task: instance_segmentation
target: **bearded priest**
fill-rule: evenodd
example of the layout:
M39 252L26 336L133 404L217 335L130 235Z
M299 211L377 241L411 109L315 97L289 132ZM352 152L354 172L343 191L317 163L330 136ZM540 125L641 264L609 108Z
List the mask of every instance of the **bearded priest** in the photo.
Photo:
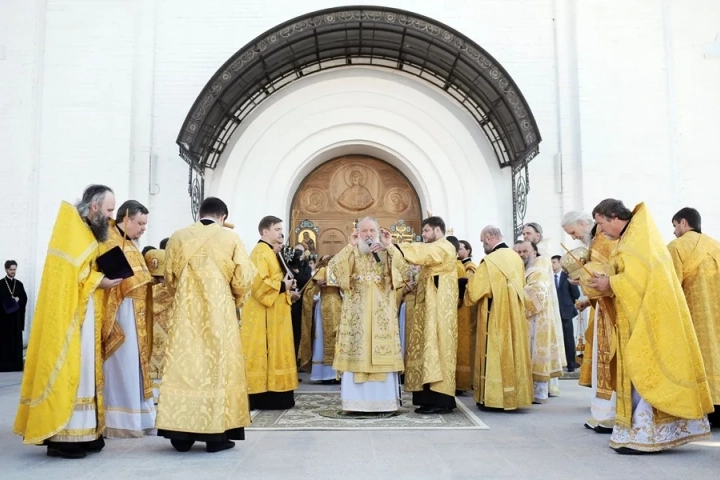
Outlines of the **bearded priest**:
M87 452L97 452L103 448L102 370L99 329L102 316L102 289L112 288L121 282L121 278L111 279L98 269L98 244L107 240L109 219L115 208L115 198L111 189L103 185L91 185L84 191L82 199L74 206L63 201L54 225L44 266L27 353L27 358L20 393L20 403L14 425L14 433L23 436L25 444L47 444L47 456L69 458L84 458Z
M358 221L356 229L350 237L349 244L333 257L328 266L328 285L339 287L344 295L337 338L333 369L342 373L341 380L342 409L347 412L396 412L400 406L398 372L403 371L403 365L395 290L402 283L401 276L393 267L393 257L401 255L394 248L386 249L380 241L380 226L374 218L367 217Z
M591 387L590 416L584 426L598 433L611 434L614 425L616 413L615 377L617 368L615 355L617 342L617 336L614 325L614 306L612 297L601 297L592 299L586 298L577 303L579 311L590 308L590 320L585 333L585 346L579 381L580 385ZM589 258L591 262L601 265L607 270L610 256L617 246L617 239L611 239L597 229L595 222L590 214L572 210L563 217L562 226L566 233L576 240L580 240L589 250ZM586 290L585 286L580 287Z
M614 309L613 324L617 330L617 410L610 445L618 454L632 454L656 452L711 437L707 414L714 411L701 353L686 300L669 252L645 204L639 203L632 212L620 200L606 199L599 203L592 212L599 230L619 243L609 259L614 273L610 276L594 273L587 285L613 299Z

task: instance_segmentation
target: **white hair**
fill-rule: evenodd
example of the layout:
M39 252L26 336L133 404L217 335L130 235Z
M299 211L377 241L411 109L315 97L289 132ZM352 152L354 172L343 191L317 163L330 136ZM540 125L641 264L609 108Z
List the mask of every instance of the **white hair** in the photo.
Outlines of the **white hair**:
M501 239L502 239L502 235L501 230L497 227L491 225L487 225L481 232L481 236L490 235L488 236L497 237Z
M380 230L380 226L378 220L375 218L370 216L366 216L358 220L356 225L359 230L360 225L366 222L373 222L377 228L378 232Z
M76 208L79 214L82 218L88 218L90 214L92 204L95 203L101 206L108 192L113 194L113 190L104 185L90 185L85 190L82 197L75 205Z
M566 213L561 221L561 225L563 228L580 223L580 222L585 223L591 226L595 223L591 215L587 213L579 211L571 211Z

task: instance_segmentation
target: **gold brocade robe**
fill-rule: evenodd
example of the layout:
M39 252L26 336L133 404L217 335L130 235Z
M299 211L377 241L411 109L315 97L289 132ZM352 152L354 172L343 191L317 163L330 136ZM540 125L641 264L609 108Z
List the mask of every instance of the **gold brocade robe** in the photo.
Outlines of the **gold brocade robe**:
M320 292L320 306L323 326L323 357L322 364L331 366L334 360L335 346L342 305L339 287L326 286L321 288L317 285L318 281L327 280L327 267L321 267L303 293L303 308L301 342L298 356L301 368L309 365L312 358L312 346L313 342L312 329L314 313L314 296Z
M123 301L127 298L131 298L133 302L134 315L137 332L139 359L143 382L143 395L146 400L153 396L152 385L150 378L150 355L152 347L152 311L147 310L147 302L152 280L151 276L144 259L140 251L132 240L127 239L123 242L123 237L114 221L110 221L109 235L107 241L102 243L100 247L103 253L117 246L122 249L133 271L134 275L123 280L118 286L105 290L104 302L105 306L102 328L102 341L103 359L106 360L115 353L125 340L125 335L116 320L118 310Z
M422 391L425 384L429 384L430 390L454 397L456 390L455 378L457 355L457 315L458 291L456 253L455 248L450 242L443 238L431 243L404 243L396 245L407 263L421 266L416 287L415 309L411 320L406 317L406 337L405 390L411 392ZM398 265L399 271L405 271L405 267Z
M104 427L102 399L102 377L103 373L100 340L100 326L102 319L102 292L95 293L104 275L98 271L95 261L99 253L98 244L90 229L72 205L62 202L50 239L35 310L33 327L31 331L20 392L20 402L14 426L14 433L24 436L24 444L38 444L55 435L74 436L100 435ZM88 404L76 404L80 375L80 335L90 295L94 295L95 321L95 366L97 430L93 432L80 432L64 430L76 408L88 408Z
M616 327L614 321L615 316L613 300L607 296L591 300L592 307L587 328L585 334L585 346L579 380L579 384L590 387L592 386L592 365L595 324L597 320L597 379L596 398L610 400L615 389L617 368L616 361L617 336ZM610 258L617 246L617 240L611 240L602 233L597 233L593 238L590 248L590 261L609 265Z
M239 237L234 233L216 224L204 225L199 222L174 233L167 244L165 277L167 289L173 297L168 327L168 334L157 415L157 429L194 433L214 434L249 425L250 419L244 360L237 311L244 303L249 293L255 270Z
M539 268L534 264L526 270L526 281L524 289L524 303L526 316L528 320L528 328L532 332L534 326L534 337L531 354L532 372L533 381L542 382L548 382L551 378L562 377L562 363L558 346L559 340L556 335L555 322L555 310L558 306L552 300L557 298L551 287L553 280L548 275L544 265Z
M150 378L154 381L161 380L165 356L165 351L167 343L169 316L171 312L172 300L172 296L164 283L158 283L152 286L153 335L152 340L152 349L150 363Z
M250 257L257 270L257 274L252 282L252 293L243 309L242 337L246 355L246 365L249 394L254 394L266 392L282 392L295 390L298 385L297 366L293 335L291 315L291 292L280 292L282 281L285 275L271 246L263 241L259 241L252 251Z
M616 423L630 429L632 425L632 387L655 411L654 420L656 425L671 422L678 418L692 420L701 418L713 410L702 358L687 304L667 247L643 203L635 208L632 218L618 242L617 248L610 259L616 273L609 278L614 300L618 335L617 394Z
M472 324L476 324L476 319L472 314L476 311L473 307L464 304L463 299L459 299L457 322L458 341L457 345L456 370L456 389L462 391L468 391L472 389L471 366L473 362L472 353L472 342L471 338ZM458 278L468 278L466 266L462 261L458 260Z
M403 269L401 275L403 278L402 285L396 291L398 313L403 303L405 303L405 317L404 328L401 332L401 339L404 339L405 343L404 349L405 353L403 360L407 365L407 340L409 332L413 330L413 321L415 309L417 284L416 283L417 277L416 273L409 269Z
M318 271L305 286L302 297L301 335L297 354L298 366L299 371L309 372L311 368L314 325L315 296L320 290L315 281L315 277L319 271Z
M460 299L462 306L458 313L458 323L459 327L458 340L459 346L462 341L460 338L460 319L461 315L469 315L469 330L468 334L469 340L469 349L470 353L469 358L470 372L469 376L470 388L467 390L472 390L473 386L472 384L474 377L477 332L478 314L478 310L477 305L468 306L464 303L464 299ZM477 269L477 264L476 266L469 257L462 261L468 280L473 276ZM461 390L461 383L458 383L457 388ZM469 313L464 313L466 311Z
M672 241L668 246L677 275L681 283L690 312L702 355L711 395L714 404L720 406L720 243L709 236L692 231L688 231L679 238Z
M400 273L393 269L393 258L401 255L392 247L386 252L377 252L381 261L377 262L372 255L361 254L357 246L347 245L329 261L328 268L328 284L339 287L344 296L338 328L333 367L338 373L353 372L355 383L361 383L367 381L384 381L387 377L386 373L402 371L403 367L395 289L400 283Z
M512 249L499 247L485 257L468 283L464 301L470 305L478 303L478 319L474 375L475 401L488 407L511 410L531 405L533 400L533 390L528 326L524 306L524 291L525 281L523 260Z
M552 293L549 300L553 305L549 307L553 309L554 315L553 323L555 327L557 339L564 339L564 336L556 286L554 281L551 281L550 288ZM552 266L551 256L546 253L542 253L535 260L534 266L538 269L544 269L547 273L550 279L554 279L554 272ZM561 366L567 366L567 361L564 340L561 340L558 345L558 350L561 357ZM544 240L538 245L539 249L543 243L546 252L549 248L549 241ZM553 396L559 396L559 390L554 394L551 386L550 394Z

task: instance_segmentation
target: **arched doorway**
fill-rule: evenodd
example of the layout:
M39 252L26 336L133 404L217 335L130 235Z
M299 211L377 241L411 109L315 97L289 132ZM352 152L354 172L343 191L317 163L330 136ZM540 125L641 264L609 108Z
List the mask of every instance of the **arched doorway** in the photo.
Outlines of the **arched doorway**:
M365 155L347 155L326 162L307 175L294 195L291 210L291 229L294 243L303 243L314 254L321 256L334 254L344 247L357 219L367 216L375 217L383 227L390 229L398 242L417 240L422 214L418 195L408 179L399 171L384 161Z
M532 112L519 87L499 62L469 37L431 18L403 10L378 6L341 6L306 14L270 29L240 49L210 79L189 111L177 137L181 157L189 164L188 188L194 217L205 194L205 180L230 156L227 148L255 122L254 113L294 85L307 83L309 79L338 70L361 67L376 71L393 71L425 83L456 107L465 110L462 116L454 115L457 122L473 122L473 138L484 137L484 146L463 150L477 162L485 160L477 151L490 147L500 169L509 169L510 195L506 196L510 208L502 208L504 220L517 236L524 221L529 183L528 163L538 154L541 136ZM449 198L463 192L462 188L450 185L441 195ZM418 144L423 138L417 131L407 139ZM254 173L243 180L252 183L265 172ZM451 171L450 165L443 165L442 173ZM349 141L356 137L348 136L340 141Z

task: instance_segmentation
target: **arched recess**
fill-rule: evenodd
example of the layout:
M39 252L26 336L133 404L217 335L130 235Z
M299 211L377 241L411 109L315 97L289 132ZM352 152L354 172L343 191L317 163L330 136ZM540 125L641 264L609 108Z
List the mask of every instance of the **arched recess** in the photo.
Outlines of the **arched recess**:
M205 169L214 169L237 128L247 120L250 113L282 88L302 78L332 69L353 66L365 66L396 70L412 75L445 92L470 113L491 144L499 166L512 169L513 226L517 234L524 218L529 182L527 165L537 154L541 136L533 115L520 90L505 69L487 52L463 34L435 20L410 12L378 6L354 6L326 9L295 18L264 33L237 52L212 77L191 107L177 138L181 156L190 166L189 189L194 217L204 194Z

